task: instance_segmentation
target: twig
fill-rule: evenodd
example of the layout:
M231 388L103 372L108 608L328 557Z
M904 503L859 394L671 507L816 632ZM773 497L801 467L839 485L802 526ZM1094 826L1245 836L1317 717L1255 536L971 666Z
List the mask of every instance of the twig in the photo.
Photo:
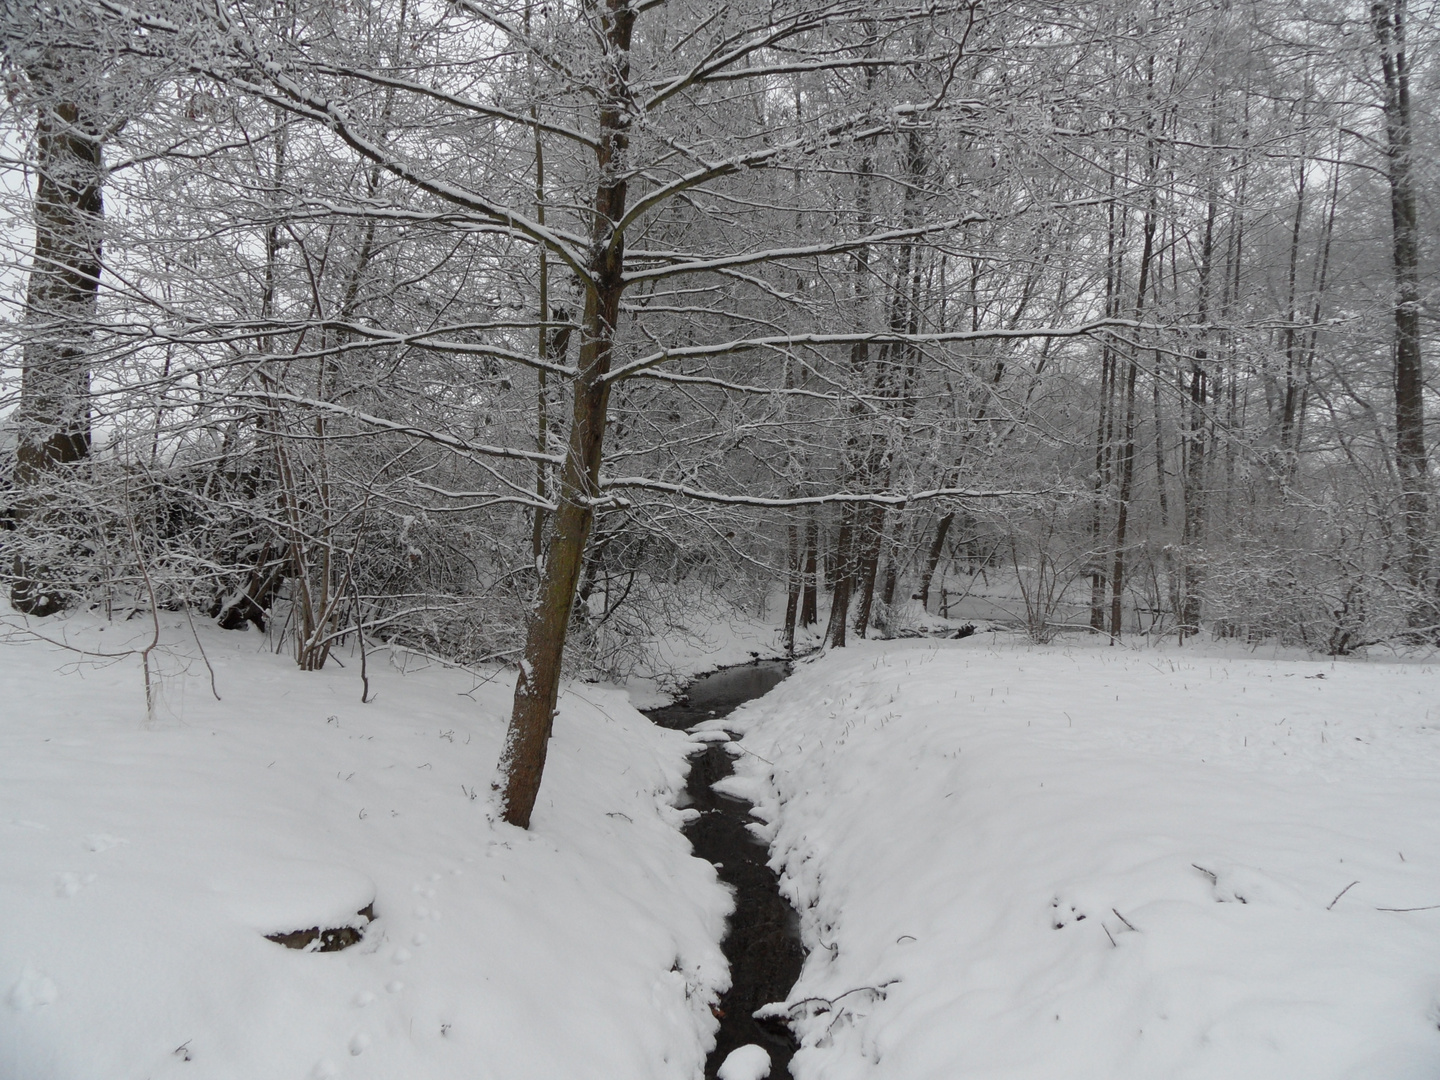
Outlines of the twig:
M355 607L355 618L357 639L359 644L361 666L360 673L362 684L362 703L368 703L370 699L370 687L368 679L367 653L363 630L363 615L360 604L360 597L352 558L348 570Z
M1119 947L1108 928L1101 922L1102 927L1103 928L1113 947Z
M105 652L81 647L42 634L27 626L19 626L0 619L0 625L10 631L24 634L67 651L80 654L82 658L89 656L116 660L128 658L135 655L138 650L133 649L122 652Z
M151 642L140 651L145 682L145 692L148 718L152 723L155 719L154 696L151 680L150 653L158 646L161 632L158 615L158 608L152 581L144 558L135 524L133 509L130 504L128 480L125 490L127 515L126 520L138 566L146 589L150 605L154 630Z
M1132 924L1116 909L1112 907L1112 911L1129 930L1133 932L1138 932L1137 928Z
M1213 885L1218 885L1218 877L1216 873L1192 862L1192 866L1210 879Z
M208 659L194 623L189 605L185 603L183 607L199 652L209 674L212 693L217 701L221 701L216 682L216 676L213 668Z
M883 1000L887 997L885 989L890 984L899 980L893 979L876 986L862 986L850 989L832 998L827 998L820 996L808 997L786 1005L786 1011L793 1012L802 1006L813 1003L822 1003L831 1008L842 999L852 994L868 991L876 995L879 1000Z
M1333 909L1339 899L1355 885L1360 883L1358 880L1352 882L1339 892L1327 907L1326 911Z
M746 748L738 741L732 739L728 745L734 746L742 752L753 756L775 768L775 763L752 751Z
M1380 911L1395 912L1410 912L1440 909L1440 904L1426 906L1401 908L1393 907L1378 907L1374 910Z

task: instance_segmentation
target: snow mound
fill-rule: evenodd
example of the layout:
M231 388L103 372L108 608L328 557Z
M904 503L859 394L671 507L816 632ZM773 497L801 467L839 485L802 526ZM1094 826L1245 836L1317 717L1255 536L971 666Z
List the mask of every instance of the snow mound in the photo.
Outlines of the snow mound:
M245 635L199 627L223 702L212 699L207 671L184 616L164 616L159 710L148 720L138 660L98 667L44 642L0 647L0 1077L4 1080L109 1080L116 1077L184 1077L190 1080L333 1077L349 1080L663 1080L700 1075L717 1023L711 1009L729 978L719 943L732 902L710 864L693 857L676 807L695 742L647 722L617 690L571 684L562 691L544 779L529 832L494 821L485 799L507 723L514 674L499 671L488 681L437 667L405 673L379 649L369 653L370 704L361 704L357 662L308 674ZM122 650L128 624L93 625L79 615L46 623L74 646ZM372 900L377 919L343 952L265 938L355 926Z
M368 920L357 913L374 904L376 888L372 879L352 869L332 864L294 860L245 859L210 877L209 889L217 895L230 918L264 934L315 927L330 928L363 926Z
M767 1050L755 1044L747 1044L736 1049L727 1055L717 1072L717 1080L765 1080L771 1073L771 1060Z
M1419 1080L1440 1076L1440 857L1440 668L1433 664L1242 659L1190 645L1181 650L993 646L975 638L950 642L857 643L800 668L770 695L725 719L747 749L726 788L754 800L787 894L800 913L808 960L786 1010L802 1042L790 1068L797 1080L1156 1080Z

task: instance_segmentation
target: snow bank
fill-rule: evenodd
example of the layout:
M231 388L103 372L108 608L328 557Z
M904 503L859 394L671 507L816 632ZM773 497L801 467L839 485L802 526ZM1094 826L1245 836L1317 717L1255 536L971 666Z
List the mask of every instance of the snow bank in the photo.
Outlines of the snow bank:
M689 739L645 722L617 691L577 686L563 696L545 782L529 833L486 820L485 799L513 689L506 675L479 686L469 674L435 668L402 675L382 652L369 657L376 702L362 706L356 666L305 675L252 634L205 634L223 702L217 702L184 623L166 627L165 678L157 721L147 725L137 661L100 666L44 643L0 646L0 1076L17 1080L342 1077L417 1080L678 1078L698 1075L716 1024L708 1008L729 977L717 944L730 902L709 864L693 858L672 804L682 785ZM338 953L298 952L265 940L264 933L366 923L356 912L372 901L377 918L359 944ZM136 624L88 627L49 621L44 626L88 648L120 652L121 637L149 638Z
M1183 1077L1234 1080L1403 1080L1440 1075L1440 672L1430 665L1277 661L1100 647L995 649L987 639L952 642L863 643L805 666L766 698L723 719L722 726L747 732L732 789L752 800L812 952L789 1008L804 1042L791 1067L797 1078L1113 1080Z

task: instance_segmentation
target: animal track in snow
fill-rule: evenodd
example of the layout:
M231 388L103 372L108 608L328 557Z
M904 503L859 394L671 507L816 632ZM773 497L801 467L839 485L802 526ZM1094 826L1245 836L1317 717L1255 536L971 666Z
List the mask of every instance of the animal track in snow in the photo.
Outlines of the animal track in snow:
M83 886L92 884L96 879L96 875L92 873L80 874L73 872L63 872L56 875L55 882L55 892L57 897L66 898L74 896Z
M20 978L10 990L6 999L13 1010L21 1012L54 1002L58 996L58 989L53 980L27 963L23 968Z
M86 836L83 841L83 845L92 852L99 853L120 845L129 844L128 840L105 833L99 833Z

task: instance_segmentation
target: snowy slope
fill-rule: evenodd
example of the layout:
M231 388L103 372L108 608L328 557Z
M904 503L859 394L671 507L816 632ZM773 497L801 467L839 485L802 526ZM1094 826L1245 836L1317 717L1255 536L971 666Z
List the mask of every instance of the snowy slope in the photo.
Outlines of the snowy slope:
M137 661L100 666L44 643L0 646L0 1076L7 1080L378 1078L389 1080L696 1077L716 1024L708 1008L728 976L717 943L730 902L709 864L693 858L672 804L683 783L688 737L650 725L617 692L578 686L563 696L544 786L530 833L487 821L484 804L512 692L506 675L478 687L470 675L433 667L403 676L383 652L369 657L376 702L362 706L355 658L314 675L262 650L259 636L202 631L224 701L214 702L188 626L166 626L164 697L155 723L147 724ZM346 921L372 899L378 917L360 944L339 953L302 953L267 941L262 934ZM44 627L95 650L149 638L137 621L100 630L49 620Z
M1440 1075L1440 776L1440 672L1428 665L1279 661L1179 650L1001 647L976 640L864 644L822 658L721 725L747 731L732 788L754 800L812 952L790 1002L805 1044L791 1067L804 1080L961 1078L1019 1080L1210 1078L1217 1080L1417 1080Z

